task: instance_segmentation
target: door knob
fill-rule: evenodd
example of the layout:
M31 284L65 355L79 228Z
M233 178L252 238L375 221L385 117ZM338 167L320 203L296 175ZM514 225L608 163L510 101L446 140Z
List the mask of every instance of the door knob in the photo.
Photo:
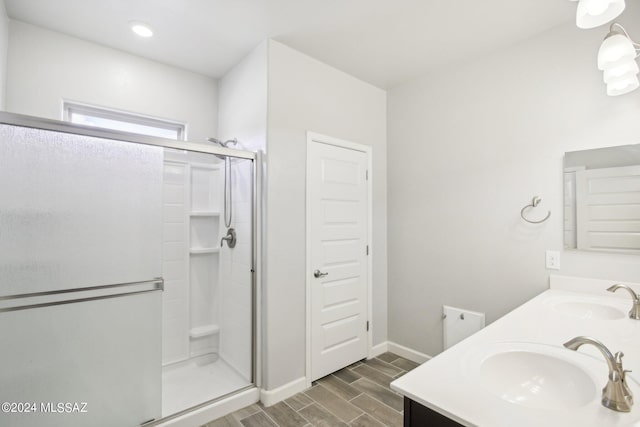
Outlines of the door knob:
M321 271L316 269L313 274L314 274L314 277L317 278L323 277L329 274L326 272L321 272Z

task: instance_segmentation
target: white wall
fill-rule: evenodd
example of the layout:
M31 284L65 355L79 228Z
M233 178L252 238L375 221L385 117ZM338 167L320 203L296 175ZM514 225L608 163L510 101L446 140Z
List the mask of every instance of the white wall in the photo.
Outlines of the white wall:
M597 50L608 29L583 31L569 23L518 45L471 62L448 67L392 89L389 93L388 117L389 135L389 340L434 356L442 350L442 305L447 304L487 313L487 321L491 322L548 287L548 272L545 268L545 249L562 250L562 167L563 153L567 151L640 142L640 91L621 97L607 97L601 74L596 67ZM632 281L640 278L640 258L626 255L592 254L564 251L561 274ZM538 219L551 210L551 219L542 225L527 224L520 219L520 210L535 195L543 197L543 204L529 215ZM640 37L639 14L636 5L629 5L622 20L633 37Z
M387 195L386 176L386 92L374 87L277 42L270 41L268 55L268 135L267 208L268 214L266 235L265 326L265 388L270 390L305 376L305 287L306 269L305 248L306 134L308 130L373 147L373 314L372 325L375 344L386 341L387 329L386 204Z
M186 122L188 123L188 140L201 141L217 133L217 84L215 80L195 73L162 64L18 21L12 20L9 25L9 41L7 75L6 109L11 112L56 119L62 119L62 100L65 99Z
M267 49L268 43L265 41L257 47L221 79L219 80L218 95L218 137L225 140L233 138L238 138L240 148L253 151L262 151L266 150L267 128Z
M6 11L4 1L0 1L0 110L5 109L6 97L6 84L7 62L9 31L9 20Z

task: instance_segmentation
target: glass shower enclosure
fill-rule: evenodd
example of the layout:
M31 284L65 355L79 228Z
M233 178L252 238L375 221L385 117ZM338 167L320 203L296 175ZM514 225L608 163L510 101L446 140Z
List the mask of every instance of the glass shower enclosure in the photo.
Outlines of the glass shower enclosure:
M255 386L255 262L255 154L250 152L101 130L0 112L0 343L0 426L134 426L157 423ZM227 229L224 222L225 163L229 169L231 224ZM236 237L233 245L225 239L231 227Z

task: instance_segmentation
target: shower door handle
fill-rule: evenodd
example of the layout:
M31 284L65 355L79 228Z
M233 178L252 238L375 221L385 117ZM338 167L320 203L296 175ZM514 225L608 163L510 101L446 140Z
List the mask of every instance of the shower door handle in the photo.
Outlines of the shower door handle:
M321 271L316 269L313 274L315 278L320 278L328 275L328 273L326 272L321 272Z

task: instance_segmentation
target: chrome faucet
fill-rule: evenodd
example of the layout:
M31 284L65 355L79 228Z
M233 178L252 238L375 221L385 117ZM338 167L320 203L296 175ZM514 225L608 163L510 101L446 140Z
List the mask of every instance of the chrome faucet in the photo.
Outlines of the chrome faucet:
M624 289L628 291L631 295L633 300L633 305L629 313L629 317L636 320L640 320L640 300L637 294L630 287L625 285L615 284L606 290L610 292L614 292L619 289Z
M234 228L229 228L225 237L222 237L220 244L221 249L222 248L225 241L227 242L227 246L231 249L232 249L236 246L237 238L236 233Z
M589 337L579 336L565 343L564 346L569 349L575 351L584 344L590 344L596 347L602 353L606 360L609 368L608 382L603 389L602 400L602 405L610 409L621 412L630 412L633 404L633 395L626 382L626 373L630 372L623 369L622 362L623 352L617 352L614 356L605 345L599 341Z

